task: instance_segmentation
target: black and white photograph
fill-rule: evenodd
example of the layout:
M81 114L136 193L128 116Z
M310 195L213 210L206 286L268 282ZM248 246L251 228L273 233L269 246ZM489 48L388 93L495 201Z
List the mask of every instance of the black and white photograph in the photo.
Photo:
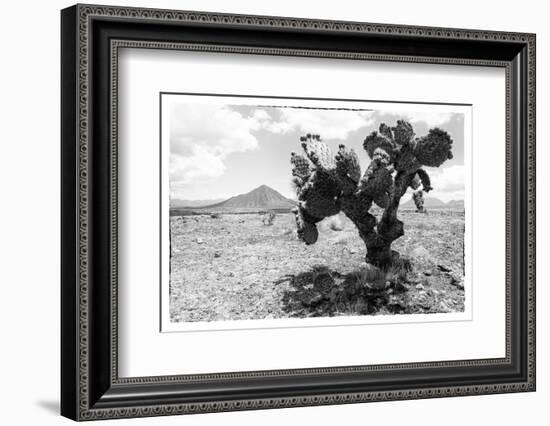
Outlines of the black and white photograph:
M411 321L464 319L469 305L468 202L470 189L469 128L470 106L339 100L275 98L242 96L166 93L161 94L162 218L161 251L166 267L161 273L164 296L162 309L171 331L190 323L221 324L225 329L234 327L322 325L396 319Z

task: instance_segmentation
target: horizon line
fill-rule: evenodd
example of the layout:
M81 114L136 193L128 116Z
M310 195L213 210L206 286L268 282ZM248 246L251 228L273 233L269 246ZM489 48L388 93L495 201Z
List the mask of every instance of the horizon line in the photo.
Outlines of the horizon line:
M209 198L197 198L193 199L181 198L173 198L170 194L170 202L175 201L188 201L192 202L201 201L211 201L222 202L238 196L245 195L262 187L265 187L277 192L283 197L289 199L296 200L295 197L291 198L284 195L279 190L275 189L268 185L264 184L261 184L257 186L246 192L235 194L230 196ZM437 197L433 197L429 196L425 196L425 200L430 199L434 199L446 204L453 201L464 201L464 197L460 198L454 198L448 201L444 201ZM224 201L218 201L222 199Z

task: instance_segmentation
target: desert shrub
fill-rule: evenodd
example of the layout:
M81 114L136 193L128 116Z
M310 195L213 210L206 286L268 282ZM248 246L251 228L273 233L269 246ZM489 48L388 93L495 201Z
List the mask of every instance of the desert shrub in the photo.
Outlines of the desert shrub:
M389 268L386 272L386 281L387 281L394 285L406 283L408 280L407 274L410 270L410 263L406 264L403 262L397 262ZM403 258L399 260L404 260Z
M399 258L395 260L390 269L393 271L397 271L399 274L403 274L405 275L412 270L412 265L410 259L409 259L405 257L399 257Z
M273 225L276 215L274 212L268 212L262 216L262 222L264 226L269 226Z
M352 275L357 284L361 286L364 286L375 289L382 289L385 287L386 279L386 272L379 268L370 264L368 264L363 267L357 271L355 271Z

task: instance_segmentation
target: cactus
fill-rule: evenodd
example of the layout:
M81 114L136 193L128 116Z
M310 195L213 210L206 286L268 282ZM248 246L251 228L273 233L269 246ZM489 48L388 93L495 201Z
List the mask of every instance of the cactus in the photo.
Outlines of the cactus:
M414 191L413 194L412 198L415 204L418 213L426 213L426 211L424 207L424 203L423 192L420 188L420 190Z
M429 177L425 171L421 170L424 174L424 182L418 172L415 175L411 181L410 187L413 189L412 199L417 209L416 211L419 213L426 213L424 206L424 196L423 198L424 188L427 192L431 189ZM423 188L420 188L422 183Z
M391 244L404 234L403 223L396 216L401 199L409 187L413 189L423 208L423 193L432 190L429 176L422 166L438 167L452 157L452 138L447 132L438 128L431 129L426 136L416 138L411 124L403 120L398 120L394 128L382 123L378 132L373 132L364 139L363 146L371 161L362 177L357 153L341 144L335 156L318 134L308 134L300 138L305 155L291 153L292 174L299 204L294 210L298 235L306 244L314 244L318 238L317 222L342 210L354 223L367 248L366 262L384 268L399 261L399 254L391 249ZM379 221L369 212L374 203L384 210Z

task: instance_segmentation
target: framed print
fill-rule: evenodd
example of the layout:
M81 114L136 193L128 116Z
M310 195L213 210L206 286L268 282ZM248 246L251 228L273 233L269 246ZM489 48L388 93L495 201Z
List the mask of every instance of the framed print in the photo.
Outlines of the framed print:
M409 104L339 100L169 93L161 93L161 199L161 250L171 254L161 258L161 331L173 331L321 326L375 323L450 321L471 319L471 232L472 228L471 207L471 105ZM373 156L380 136L375 131L364 140L354 136L355 132L378 127L391 120L397 124L394 131L419 130L433 124L444 125L451 131L449 151L443 153L448 167L431 167L432 179L425 168L415 167L397 208L408 224L418 228L402 248L416 258L414 273L409 260L393 251L391 265L373 258L365 263L364 244L372 256L377 251L372 241L378 234L361 233L366 221L390 212L389 193L382 188L380 198L370 189L365 200L353 199L353 193L362 194L368 178L361 180L361 169L377 174L358 154L365 143ZM340 194L344 188L339 180L316 181L309 149L324 149L330 162L335 155L350 155L356 161L355 180L350 181L350 194ZM355 216L353 208L364 203L374 216ZM327 142L319 135L305 132L312 129L324 129ZM431 180L437 180L447 187L431 191ZM331 141L339 141L338 152L330 151ZM424 232L424 224L440 228L431 232ZM308 226L315 235L316 241L308 240ZM303 220L314 215L315 219L300 228ZM414 284L415 292L409 292L406 284ZM428 254L427 246L432 246L437 253ZM327 170L337 167L339 157ZM327 189L330 193L330 204L324 194ZM302 156L295 149L308 149ZM203 146L215 145L204 153ZM424 197L425 190L436 195ZM404 117L410 117L411 122L400 121ZM211 163L219 162L219 170ZM194 194L194 200L184 200Z
M531 34L84 5L62 10L62 280L61 284L62 330L61 414L75 420L117 418L528 391L535 391L535 36Z

